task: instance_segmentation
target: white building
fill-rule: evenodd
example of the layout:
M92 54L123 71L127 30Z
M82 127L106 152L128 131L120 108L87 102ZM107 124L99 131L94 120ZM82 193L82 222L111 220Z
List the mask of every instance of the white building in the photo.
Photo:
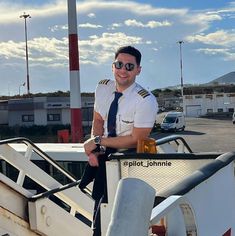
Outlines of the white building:
M0 120L0 124L8 124L10 127L18 125L18 126L47 125L66 125L70 124L70 97L34 97L32 98L28 98L12 99L0 103L0 113L1 115ZM92 119L93 110L94 102L94 97L90 97L82 97L82 105L83 125L86 126L90 124Z
M216 85L218 86L204 87L193 87L184 89L184 112L186 116L193 117L197 117L207 115L213 113L230 113L234 112L235 108L235 86L229 85L230 86L220 85L221 86Z

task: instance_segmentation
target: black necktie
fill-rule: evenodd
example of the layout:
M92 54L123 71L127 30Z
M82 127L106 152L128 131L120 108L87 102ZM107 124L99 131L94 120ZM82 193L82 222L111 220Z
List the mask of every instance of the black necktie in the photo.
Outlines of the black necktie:
M123 94L119 92L115 92L115 96L114 99L111 104L109 109L108 118L107 126L108 130L108 137L116 137L116 119L118 107L118 101L119 99L122 95ZM106 153L114 153L116 150L117 149L107 148L106 151Z
M108 124L107 122L108 128L108 136L111 137L115 137L116 135L116 118L118 107L118 101L121 96L122 96L122 93L116 92L115 91L115 95L114 99L111 104L110 107L108 115Z

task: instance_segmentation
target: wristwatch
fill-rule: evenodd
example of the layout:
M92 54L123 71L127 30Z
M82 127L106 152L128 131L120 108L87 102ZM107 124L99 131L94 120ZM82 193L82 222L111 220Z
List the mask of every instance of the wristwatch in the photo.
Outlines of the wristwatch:
M105 153L106 148L103 146L101 146L101 141L102 137L100 136L95 136L93 140L96 145L97 146L95 150L92 151L96 152Z
M97 146L100 145L101 145L101 136L95 136L93 142L94 140L94 142Z

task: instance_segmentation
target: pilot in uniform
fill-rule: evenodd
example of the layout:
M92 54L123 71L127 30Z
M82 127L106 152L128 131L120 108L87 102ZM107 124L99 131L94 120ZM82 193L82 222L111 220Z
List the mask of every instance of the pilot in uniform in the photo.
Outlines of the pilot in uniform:
M137 127L146 128L152 127L156 119L158 107L156 99L153 94L149 92L144 89L137 83L133 83L130 87L123 91L122 95L119 100L118 105L118 109L116 123L116 132L117 136L131 135L133 127ZM115 81L111 80L101 80L96 88L95 97L95 101L94 110L99 113L102 117L104 121L104 135L102 136L108 137L107 122L109 109L112 102L114 98L114 93L116 90Z
M133 127L146 128L153 127L154 121L155 123L158 107L158 105L155 96L151 93L142 88L140 85L135 82L133 84L123 91L121 96L118 101L118 109L116 119L116 136L124 136L132 134ZM107 195L107 191L106 168L105 163L109 154L111 154L106 152L105 154L101 154L98 159L99 163L99 167L95 167L87 166L79 186L82 189L94 179L93 189L92 196L95 201L95 211L100 211L98 206L101 202L106 203L108 202ZM95 99L94 110L101 115L104 121L104 131L103 136L108 138L108 130L107 126L109 109L111 104L114 99L114 94L116 90L116 82L112 80L101 80L98 84L96 88L95 95ZM99 213L94 212L94 216L98 215L97 216L98 221L100 221ZM124 150L115 150L120 152ZM96 224L99 225L100 223Z

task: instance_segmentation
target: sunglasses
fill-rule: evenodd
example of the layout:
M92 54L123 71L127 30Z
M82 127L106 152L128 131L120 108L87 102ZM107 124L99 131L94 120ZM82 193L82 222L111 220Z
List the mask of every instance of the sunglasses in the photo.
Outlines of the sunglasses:
M124 63L120 61L117 61L113 62L113 64L114 65L116 69L120 69L124 66L126 67L124 68L128 71L133 71L135 67L135 65L131 63L128 63L124 64Z

